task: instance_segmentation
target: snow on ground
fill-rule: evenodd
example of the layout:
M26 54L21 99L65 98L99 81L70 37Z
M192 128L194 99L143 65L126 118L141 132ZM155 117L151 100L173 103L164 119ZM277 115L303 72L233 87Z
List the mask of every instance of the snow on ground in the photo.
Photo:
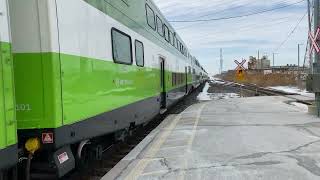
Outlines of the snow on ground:
M276 86L272 87L268 87L268 88L282 91L290 93L294 93L299 94L305 96L307 96L314 97L314 93L310 93L305 90L298 89L297 87L283 86Z
M296 102L293 102L289 103L289 104L294 106L298 108L300 110L304 112L308 112L308 106L304 104Z
M197 97L198 100L201 101L206 101L211 100L210 96L208 92L208 91L210 87L209 83L207 82L205 85L205 86L202 91Z
M226 83L227 82L225 82L222 80L218 78L213 78L212 77L211 82L217 84L221 84L222 85Z
M208 83L206 83L205 86L202 91L197 97L198 100L201 101L206 101L215 100L224 99L237 98L241 97L237 94L235 93L209 93L208 91L210 87L210 84ZM212 82L215 83L219 82L218 83L218 84L220 83L225 84L220 81L214 81L216 82Z
M213 93L211 94L210 95L211 99L216 100L223 99L238 98L240 97L239 94L233 93Z

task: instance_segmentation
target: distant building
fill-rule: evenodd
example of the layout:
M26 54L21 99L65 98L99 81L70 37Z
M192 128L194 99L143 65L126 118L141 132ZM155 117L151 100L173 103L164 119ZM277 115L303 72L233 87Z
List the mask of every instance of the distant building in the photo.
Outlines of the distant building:
M249 57L248 68L250 70L261 70L270 69L270 61L267 56L263 56L261 59L257 59L256 57L251 56Z
M285 66L272 66L271 68L273 73L284 74L298 74L298 72L302 73L303 72L308 72L308 68L304 67L298 67L297 65L293 64L288 64Z
M257 69L257 61L256 57L251 56L249 57L248 66L248 70L252 70Z

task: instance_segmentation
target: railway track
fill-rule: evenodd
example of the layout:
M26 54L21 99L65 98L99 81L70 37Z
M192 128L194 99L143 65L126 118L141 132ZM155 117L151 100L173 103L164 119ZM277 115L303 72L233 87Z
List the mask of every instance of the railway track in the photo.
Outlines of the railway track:
M300 103L302 103L308 105L312 105L312 102L308 101L300 100L291 96L295 95L304 96L296 93L294 93L284 92L284 91L267 88L256 86L258 85L248 83L242 84L241 84L234 82L225 82L225 86L232 86L232 87L241 89L244 91L248 91L252 93L254 93L255 96L285 96L291 99L295 100Z
M230 85L236 87L240 87L240 85L242 89L245 90L251 91L256 93L257 97L259 95L276 96L280 96L293 95L299 95L295 93L290 93L282 91L266 88L260 87L256 85L252 84L240 84L232 82L234 83L230 84Z

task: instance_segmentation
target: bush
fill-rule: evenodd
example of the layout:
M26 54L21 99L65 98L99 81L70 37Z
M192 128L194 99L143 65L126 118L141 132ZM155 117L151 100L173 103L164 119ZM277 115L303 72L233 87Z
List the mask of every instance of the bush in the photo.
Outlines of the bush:
M267 74L265 75L261 73L246 73L243 81L238 81L236 77L234 72L230 72L219 78L227 81L231 81L241 83L252 83L262 87L273 86L295 86L297 85L296 80L296 76L292 74Z

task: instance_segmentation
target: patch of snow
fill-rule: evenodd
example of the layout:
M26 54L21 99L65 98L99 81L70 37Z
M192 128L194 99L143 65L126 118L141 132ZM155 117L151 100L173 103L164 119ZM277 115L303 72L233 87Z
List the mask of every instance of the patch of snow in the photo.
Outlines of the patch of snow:
M221 84L222 85L226 83L226 82L219 80L215 80L215 79L211 81L212 83L217 84Z
M239 94L233 93L213 93L211 94L210 95L211 99L215 100L224 99L239 98L240 98Z
M205 85L205 86L202 91L197 97L198 100L201 101L207 101L212 100L209 95L208 91L210 87L209 83L207 82Z
M296 87L284 86L275 86L273 87L268 87L268 88L282 91L290 93L294 93L299 94L305 96L314 97L314 93L310 93L305 90L302 90Z
M291 102L290 105L292 105L296 107L300 110L304 112L308 112L308 106L304 104L296 102Z
M198 100L201 101L205 101L216 100L223 99L238 98L240 97L239 94L233 93L209 93L208 91L210 87L209 83L206 83L205 86L202 91L197 97Z

